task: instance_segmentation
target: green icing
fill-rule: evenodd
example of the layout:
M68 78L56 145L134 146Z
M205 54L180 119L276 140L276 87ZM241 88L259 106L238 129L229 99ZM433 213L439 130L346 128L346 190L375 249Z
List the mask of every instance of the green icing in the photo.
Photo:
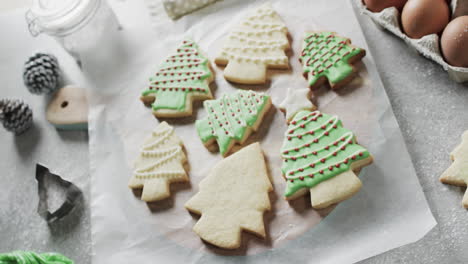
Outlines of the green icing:
M353 69L348 62L349 59L360 53L362 49L350 46L348 43L348 39L337 36L332 32L317 32L313 33L308 33L304 39L302 53L300 59L303 65L303 71L309 82L310 86L314 86L318 79L325 76L331 83L337 83L344 79L353 73Z
M48 253L38 254L33 252L23 251L15 251L10 253L0 254L0 264L73 264L74 262L66 257L60 254L54 253Z
M260 113L262 113L266 104L270 100L268 95L251 91L244 91L240 90L233 94L225 95L220 99L212 100L208 100L204 102L204 106L208 114L206 118L196 121L196 128L199 136L204 143L210 140L216 139L222 156L227 152L232 140L240 141L244 136L247 128L251 127L256 123Z
M206 79L212 76L209 66L209 62L207 58L203 56L199 50L198 45L192 41L185 40L181 46L177 48L177 53L169 57L163 62L158 71L154 76L150 78L150 85L141 95L146 96L155 95L156 99L152 105L153 110L164 109L170 109L183 112L186 108L186 98L189 93L206 94L207 98L211 94Z
M350 169L350 165L356 161L368 158L370 154L366 149L356 143L354 134L349 130L344 128L341 122L336 116L332 116L316 111L301 111L295 115L294 119L290 122L281 151L283 160L282 171L287 179L287 184L285 196L289 197L302 188L310 188L318 184Z
M88 123L78 123L74 124L53 124L56 129L61 130L83 130L87 131L88 129Z

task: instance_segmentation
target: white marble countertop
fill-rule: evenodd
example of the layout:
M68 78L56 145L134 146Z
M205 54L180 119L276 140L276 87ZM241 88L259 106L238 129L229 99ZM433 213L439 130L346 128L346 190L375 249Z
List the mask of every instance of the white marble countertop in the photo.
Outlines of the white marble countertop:
M468 84L458 84L450 80L446 72L438 65L414 53L399 39L375 26L368 17L357 15L362 27L403 134L427 199L438 224L427 236L415 243L376 256L360 263L468 263L468 227L465 222L468 218L467 211L461 207L461 201L465 188L442 185L438 180L439 175L450 165L449 152L459 143L462 132L468 128ZM85 132L56 132L43 117L36 115L33 136L15 138L0 128L0 146L6 151L1 152L0 166L12 168L2 172L2 182L7 190L0 193L0 238L0 252L22 248L46 251L53 249L70 257L77 263L90 263L91 246L90 237L89 202L89 174L87 136ZM36 161L34 157L46 155L45 161L53 162L62 158L64 153L72 153L70 157L82 165L78 169L65 167L55 172L68 174L85 192L85 205L80 211L80 216L65 224L39 228L36 234L21 231L36 226L48 226L36 213L37 193L36 185L27 181L35 181L32 163ZM0 89L3 97L13 96L26 98L36 110L45 108L46 102L29 94L23 87L18 87L12 83L2 84ZM27 5L30 0L4 0L0 5L0 13ZM31 168L30 173L19 178L14 172L21 167ZM52 152L49 144L58 138L65 143L59 147L55 146ZM23 215L22 219L13 221L8 215L19 212ZM20 155L24 163L18 164L10 164L15 159ZM27 206L21 208L7 201L19 202ZM8 80L22 81L20 76Z

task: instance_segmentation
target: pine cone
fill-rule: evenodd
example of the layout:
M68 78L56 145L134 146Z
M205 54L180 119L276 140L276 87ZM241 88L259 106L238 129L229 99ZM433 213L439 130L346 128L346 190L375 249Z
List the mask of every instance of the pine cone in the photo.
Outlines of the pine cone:
M32 124L33 116L31 108L27 104L21 100L17 99L2 99L0 102L0 120L5 128L5 129L18 135L26 131Z
M23 76L24 83L30 92L34 94L49 94L56 90L58 86L60 75L60 71L58 62L55 56L49 54L41 53L36 53L25 62Z

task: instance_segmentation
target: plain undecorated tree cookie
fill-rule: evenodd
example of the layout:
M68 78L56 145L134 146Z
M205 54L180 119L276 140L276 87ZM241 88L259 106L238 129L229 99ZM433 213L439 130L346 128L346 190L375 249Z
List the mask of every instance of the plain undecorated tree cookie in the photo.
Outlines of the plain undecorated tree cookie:
M259 143L253 143L216 164L206 178L199 183L199 192L186 203L185 207L190 211L201 216L193 229L203 240L219 247L229 249L234 249L240 247L242 230L248 231L265 239L266 234L263 219L263 213L271 209L270 201L268 193L273 190L268 176L263 154Z

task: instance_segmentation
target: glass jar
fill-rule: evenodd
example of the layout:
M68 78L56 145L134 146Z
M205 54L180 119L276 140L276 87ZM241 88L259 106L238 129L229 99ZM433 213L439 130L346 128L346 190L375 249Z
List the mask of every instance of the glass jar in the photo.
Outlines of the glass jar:
M104 45L110 42L105 39L110 37L109 33L117 31L120 27L115 15L105 0L34 0L31 9L26 12L26 19L31 36L37 36L42 33L52 36L75 58L81 67L80 53L91 49L98 45Z

